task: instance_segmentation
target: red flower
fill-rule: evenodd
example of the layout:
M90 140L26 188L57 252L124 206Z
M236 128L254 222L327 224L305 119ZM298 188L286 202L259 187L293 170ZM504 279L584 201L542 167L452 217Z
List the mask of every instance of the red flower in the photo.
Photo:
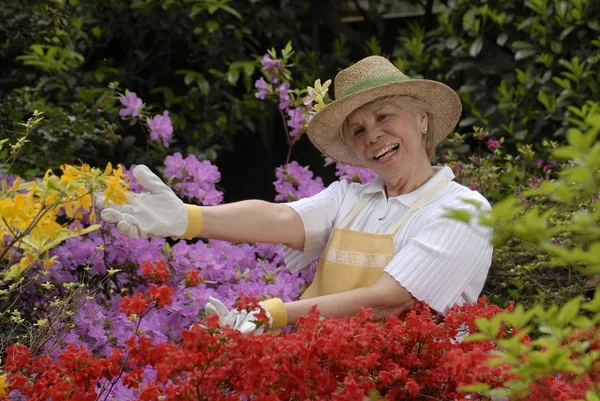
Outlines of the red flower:
M137 389L139 384L142 379L143 375L143 369L139 368L140 367L136 367L123 377L123 384L127 386L129 388Z
M156 301L159 307L164 307L172 304L172 297L174 290L163 283L160 287L159 287L154 284L150 284L150 288L146 292L146 294L151 300Z
M142 271L144 272L141 278L145 279L150 278L159 281L168 281L168 277L170 273L169 269L166 264L165 260L157 260L152 264L149 260L141 264Z
M198 283L203 281L203 277L201 275L199 270L191 270L186 273L185 278L185 282L187 286L191 287L195 287Z
M126 296L122 299L120 312L126 314L124 315L130 316L134 314L141 315L145 312L144 311L148 305L148 300L139 293L134 293L133 297Z
M250 297L243 294L241 294L239 298L238 298L236 302L236 306L238 311L244 310L248 310L248 311L260 308L259 303L259 299L256 297Z

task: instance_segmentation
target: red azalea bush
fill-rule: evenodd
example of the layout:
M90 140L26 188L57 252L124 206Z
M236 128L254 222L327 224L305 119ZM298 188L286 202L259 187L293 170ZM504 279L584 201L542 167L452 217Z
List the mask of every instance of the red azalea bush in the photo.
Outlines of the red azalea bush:
M259 399L264 400L312 399L331 400L356 400L372 394L387 399L421 399L426 396L442 400L453 400L464 396L456 387L495 376L502 377L503 367L490 368L485 363L495 345L490 341L460 342L453 340L467 329L474 331L477 317L490 317L502 311L497 305L486 305L483 297L479 304L455 308L442 320L425 305L419 304L402 319L392 317L382 324L373 321L369 309L355 317L343 319L321 319L315 307L308 316L301 318L295 330L286 334L244 335L228 328L219 329L215 317L206 318L207 328L196 324L183 332L181 343L168 342L153 344L151 339L142 335L131 336L125 350L114 348L109 357L97 358L82 348L71 345L54 362L47 356L34 356L23 344L8 347L4 368L10 375L10 390L17 390L29 400L63 399L84 400L103 399L110 389L110 383L120 379L130 388L139 388L139 400L155 400L162 396L167 400L192 399L225 400ZM143 369L149 365L156 370L156 379L140 385ZM137 292L133 297L122 300L124 313L142 312L130 307L132 299L148 299ZM242 303L250 307L256 306L256 300Z
M55 360L46 355L35 356L25 345L12 345L7 348L4 370L8 373L8 392L12 392L11 400L106 400L118 380L139 394L138 400L348 400L377 399L394 400L487 400L473 390L485 383L488 388L501 388L508 381L517 379L507 364L489 363L501 349L491 340L459 341L465 334L477 332L476 320L482 318L489 321L507 311L495 305L489 305L483 296L477 304L452 308L443 319L423 304L418 304L401 319L395 316L382 323L374 322L370 310L364 310L355 317L342 319L321 318L315 306L307 316L301 318L292 333L245 335L227 328L219 328L216 315L205 319L207 327L196 324L181 333L181 342L156 342L139 332L127 339L125 349L113 348L108 357L97 357L83 348L71 344ZM600 382L597 366L587 375L543 373L527 390L529 394L518 399L541 401L581 399ZM164 284L123 299L121 310L139 323L151 313L150 304L160 308L169 304L173 290ZM532 347L529 336L503 323L496 338L517 338L526 347ZM574 331L573 336L598 339L598 328ZM258 299L242 297L237 308L258 308ZM154 378L144 381L144 371L150 368L155 372ZM600 341L594 341L588 352L600 352Z

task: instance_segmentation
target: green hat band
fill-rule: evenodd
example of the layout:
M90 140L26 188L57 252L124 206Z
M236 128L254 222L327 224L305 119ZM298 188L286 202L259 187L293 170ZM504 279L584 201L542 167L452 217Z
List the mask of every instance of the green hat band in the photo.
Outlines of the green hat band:
M340 99L346 96L351 95L360 91L387 84L397 82L405 81L412 79L405 75L396 75L382 76L378 76L369 78L365 80L359 82L347 88L343 91L339 97Z

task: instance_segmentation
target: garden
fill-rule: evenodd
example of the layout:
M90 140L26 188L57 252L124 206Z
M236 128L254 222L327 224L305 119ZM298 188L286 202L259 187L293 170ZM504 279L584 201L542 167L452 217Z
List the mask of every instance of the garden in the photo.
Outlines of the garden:
M0 400L393 400L600 401L600 18L600 3L590 0L287 1L243 0L13 0L0 8ZM209 297L220 298L229 308L254 309L265 299L297 300L313 279L317 260L295 272L287 270L281 245L173 238L131 239L100 219L96 195L122 205L130 194L145 191L132 174L135 165L146 164L185 202L208 207L250 198L283 203L313 196L338 179L365 184L376 178L370 170L334 162L312 147L305 131L309 120L332 99L333 77L340 70L368 55L383 55L408 76L442 81L458 92L464 109L456 130L437 148L434 163L451 167L458 182L484 195L492 205L491 211L473 214L448 209L448 217L466 222L475 219L494 228L494 258L480 301L455 307L442 317L420 302L404 315L375 322L370 309L347 318L323 318L316 307L283 332L245 335L220 324L204 310Z

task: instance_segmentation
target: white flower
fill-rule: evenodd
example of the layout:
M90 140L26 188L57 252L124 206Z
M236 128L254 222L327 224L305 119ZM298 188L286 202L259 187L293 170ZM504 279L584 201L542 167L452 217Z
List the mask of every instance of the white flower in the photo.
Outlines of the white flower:
M308 96L305 100L304 104L307 105L315 100L319 104L325 105L324 101L326 94L327 96L328 89L331 83L331 80L327 80L322 86L320 79L317 79L314 84L314 87L307 86Z

